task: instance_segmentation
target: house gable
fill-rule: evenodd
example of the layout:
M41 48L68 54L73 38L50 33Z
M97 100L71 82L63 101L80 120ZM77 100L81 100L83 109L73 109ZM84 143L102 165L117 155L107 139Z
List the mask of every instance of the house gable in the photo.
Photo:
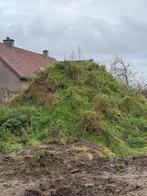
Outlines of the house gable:
M2 92L7 91L12 92L16 92L20 90L26 86L27 85L27 81L25 81L21 80L21 79L14 70L12 70L1 58L0 60L0 91Z

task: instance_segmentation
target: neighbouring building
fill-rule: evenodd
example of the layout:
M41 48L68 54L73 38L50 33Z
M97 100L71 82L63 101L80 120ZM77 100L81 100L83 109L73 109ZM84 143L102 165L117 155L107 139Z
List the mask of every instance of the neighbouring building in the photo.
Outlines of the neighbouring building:
M10 94L15 93L27 87L31 78L37 73L44 69L47 66L51 63L56 62L56 59L53 58L48 56L48 51L46 50L43 51L43 54L40 54L20 48L16 47L15 46L15 42L14 40L7 37L3 42L2 44L0 41L0 102L6 97Z

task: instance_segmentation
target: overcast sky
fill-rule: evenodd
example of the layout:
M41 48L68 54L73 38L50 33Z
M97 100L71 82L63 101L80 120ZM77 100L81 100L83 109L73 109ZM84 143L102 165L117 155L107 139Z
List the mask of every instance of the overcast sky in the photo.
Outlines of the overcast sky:
M21 47L38 52L40 52L44 49L49 49L50 55L59 59L69 58L74 50L75 54L79 45L81 49L81 56L84 58L94 58L98 61L102 62L111 59L112 56L119 55L123 57L131 63L136 69L143 73L147 80L147 0L0 0L0 40L2 41L6 36L10 36L16 40L16 46Z

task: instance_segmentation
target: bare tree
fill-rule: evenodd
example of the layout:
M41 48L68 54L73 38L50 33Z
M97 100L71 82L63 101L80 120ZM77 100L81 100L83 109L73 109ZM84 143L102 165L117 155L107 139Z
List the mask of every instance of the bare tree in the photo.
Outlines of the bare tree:
M120 81L127 85L127 87L134 89L137 93L145 95L147 95L147 85L143 79L143 78L138 76L137 72L135 72L130 64L131 63L126 62L121 58L117 56L117 57L114 58L110 64L110 72L114 77L115 78Z
M135 75L136 77L136 72L133 71L129 63L124 61L123 59L117 56L117 57L114 58L111 63L110 70L111 74L117 79L124 83L129 87L131 87L133 83L134 79Z

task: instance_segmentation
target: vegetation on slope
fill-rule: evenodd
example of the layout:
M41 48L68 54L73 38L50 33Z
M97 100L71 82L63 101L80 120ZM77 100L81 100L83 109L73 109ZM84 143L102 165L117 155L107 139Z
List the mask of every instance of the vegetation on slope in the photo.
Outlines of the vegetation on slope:
M117 81L106 71L104 66L100 66L92 62L85 62L80 63L68 62L54 64L44 71L33 80L29 88L16 97L12 102L13 107L0 110L0 150L5 152L11 150L27 145L35 145L41 142L46 142L57 141L63 143L72 143L80 139L91 141L108 149L116 156L128 156L147 152L147 102L145 98L137 95L131 90Z

